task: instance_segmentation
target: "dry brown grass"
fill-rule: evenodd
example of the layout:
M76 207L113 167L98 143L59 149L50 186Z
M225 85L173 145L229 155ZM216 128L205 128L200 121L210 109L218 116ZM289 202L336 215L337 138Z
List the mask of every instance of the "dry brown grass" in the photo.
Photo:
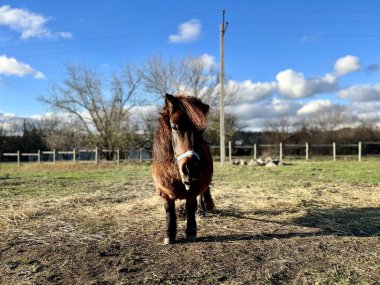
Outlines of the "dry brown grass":
M303 165L273 170L247 167L229 168L223 172L217 167L212 191L218 208L204 217L197 217L199 229L198 243L184 244L181 235L184 231L185 221L179 218L179 244L167 247L162 246L164 213L161 201L154 193L148 165L92 167L87 165L75 166L32 166L0 173L0 284L255 284L375 284L380 272L379 244L380 224L380 187L371 175L369 184L352 175L345 180L337 175L341 166L319 165L305 170ZM379 164L367 164L369 171L376 170ZM325 168L334 167L332 172L320 171Z

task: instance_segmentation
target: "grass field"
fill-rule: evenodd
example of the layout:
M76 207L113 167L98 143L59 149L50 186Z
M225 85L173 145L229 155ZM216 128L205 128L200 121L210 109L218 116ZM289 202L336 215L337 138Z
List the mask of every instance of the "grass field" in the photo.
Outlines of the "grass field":
M148 164L113 166L75 165L25 165L19 168L9 165L0 167L0 284L290 284L380 284L380 160L361 162L314 162L292 161L292 165L273 168L227 165L223 171L216 163L212 189L217 209L203 217L198 217L198 241L186 244L181 236L184 232L185 220L179 216L179 243L168 246L163 245L165 211L160 200L155 194Z

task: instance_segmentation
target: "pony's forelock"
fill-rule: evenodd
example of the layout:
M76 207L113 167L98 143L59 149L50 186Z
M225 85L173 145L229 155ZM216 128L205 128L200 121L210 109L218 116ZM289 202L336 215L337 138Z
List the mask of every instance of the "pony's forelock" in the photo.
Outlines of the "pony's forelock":
M208 120L207 119L207 115L209 108L209 106L205 104L200 100L194 97L189 97L181 95L175 97L180 101L180 102L189 119L195 127L199 130L204 131L207 127Z

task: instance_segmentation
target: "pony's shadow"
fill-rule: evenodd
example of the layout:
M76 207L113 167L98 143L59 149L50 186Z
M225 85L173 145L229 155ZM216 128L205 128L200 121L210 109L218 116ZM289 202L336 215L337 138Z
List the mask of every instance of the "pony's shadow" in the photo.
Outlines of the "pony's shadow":
M348 236L361 237L380 236L380 207L367 207L365 208L342 208L314 209L310 210L303 216L285 221L277 221L269 217L284 213L277 210L263 210L248 212L244 212L231 209L222 209L214 210L209 214L205 218L231 218L249 220L254 222L277 224L283 226L283 233L263 232L259 234L237 234L215 235L202 236L197 239L197 242L217 242L240 241L257 240L286 239L296 237L333 236ZM305 228L314 229L314 231L298 232L294 232L294 226ZM289 225L289 229L285 228Z

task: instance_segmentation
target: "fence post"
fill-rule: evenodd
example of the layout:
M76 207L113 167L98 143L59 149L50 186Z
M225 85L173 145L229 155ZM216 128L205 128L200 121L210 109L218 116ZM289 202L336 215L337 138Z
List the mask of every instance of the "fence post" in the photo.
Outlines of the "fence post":
M75 165L76 163L76 150L74 147L73 152L73 161Z
M56 149L54 149L53 152L53 164L57 163L56 162Z
M38 163L42 162L41 161L41 152L42 151L38 150Z
M120 163L120 152L119 147L116 151L116 154L117 158L116 156L117 164L118 166Z
M309 145L306 141L305 147L306 149L305 150L306 156L306 160L310 159L309 158Z
M18 149L17 154L17 162L19 168L20 166L20 152Z
M140 148L139 151L139 158L141 164L142 161L142 148Z
M279 144L280 150L280 159L279 157L280 161L281 163L283 159L282 160L283 154L283 149L282 145L283 147L282 143Z
M257 158L257 146L255 143L253 147L254 149L254 159L256 162Z
M362 143L361 140L358 144L358 158L359 162L361 162L362 150Z
M232 163L232 144L230 140L229 143L229 162Z
M333 142L333 161L336 161L336 144L337 143Z
M98 147L96 147L95 150L95 164L98 165Z

